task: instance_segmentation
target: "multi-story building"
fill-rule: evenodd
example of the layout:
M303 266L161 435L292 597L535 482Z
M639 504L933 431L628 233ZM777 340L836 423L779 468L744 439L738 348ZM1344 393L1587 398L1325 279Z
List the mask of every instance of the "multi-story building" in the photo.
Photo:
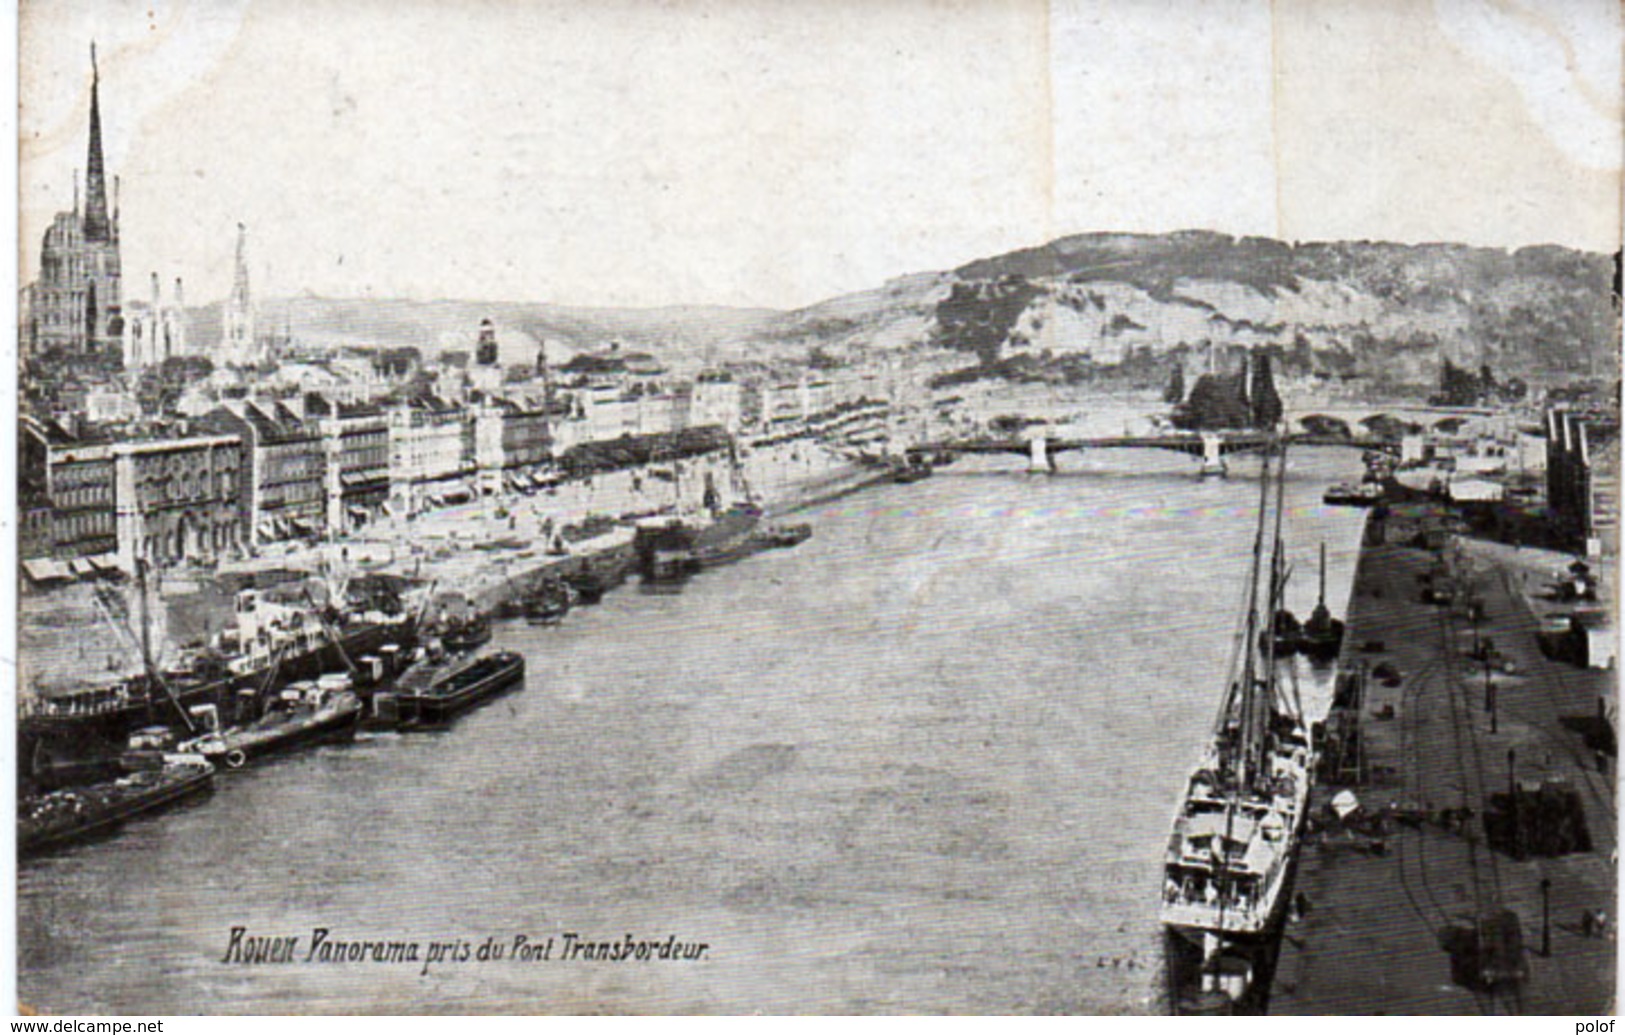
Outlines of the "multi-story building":
M19 485L17 501L18 513L18 556L20 560L27 561L53 557L55 553L53 537L53 509L48 498L43 491L27 485Z
M764 429L792 421L804 419L807 414L805 408L805 396L800 382L761 386L760 421Z
M553 434L544 399L513 394L505 397L484 400L471 410L478 486L482 494L490 494L534 488L553 455Z
M320 431L279 403L258 404L235 399L205 416L199 424L241 439L246 462L242 470L241 498L246 502L242 514L244 541L257 545L283 540L320 536L325 530L327 512L324 452Z
M304 408L306 421L314 424L320 434L324 456L326 519L328 530L351 531L376 519L386 506L390 491L390 451L389 422L382 408L369 404L331 400L312 394L305 397Z
M137 557L162 566L187 561L210 563L238 552L244 544L242 482L245 463L241 441L234 435L199 433L178 429L113 443L116 520L117 562L124 571L133 573Z
M737 434L743 425L744 403L742 386L734 381L728 373L708 373L700 376L693 385L689 421L694 426L721 426L731 434Z
M75 355L120 355L123 342L122 294L116 177L110 217L102 149L99 107L99 74L92 51L93 74L90 106L85 208L81 214L76 176L72 211L58 214L43 236L39 274L28 293L22 337L31 352L59 349Z
M471 480L476 471L473 426L465 409L433 395L419 395L388 408L390 487L389 510L396 515L409 514L471 497L475 493Z
M49 509L47 554L61 558L100 557L113 553L117 547L115 477L112 443L99 433L71 434L55 422L43 422L24 417L20 429L20 492L36 503L42 501Z

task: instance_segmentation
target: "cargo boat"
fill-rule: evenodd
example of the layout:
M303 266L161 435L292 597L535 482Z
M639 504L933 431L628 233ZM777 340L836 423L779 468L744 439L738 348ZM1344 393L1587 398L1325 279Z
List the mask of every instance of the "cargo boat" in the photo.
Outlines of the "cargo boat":
M698 570L735 561L753 552L759 544L754 536L763 514L761 508L751 503L739 503L722 512L711 524L698 531L691 550L692 565Z
M1165 929L1170 993L1176 1013L1244 1013L1264 1011L1293 876L1314 766L1312 742L1295 683L1282 679L1274 636L1262 635L1265 617L1278 613L1285 569L1282 558L1283 474L1270 471L1274 458L1267 456L1261 479L1258 521L1246 585L1244 612L1211 741L1186 785L1167 845L1160 916ZM1274 525L1268 574L1263 569L1268 527ZM1284 448L1274 450L1284 469Z
M235 769L256 758L309 745L354 739L364 711L362 699L352 690L349 675L326 675L316 681L300 681L289 685L268 701L263 715L247 724L222 729L212 705L200 706L191 710L208 732L180 745L180 751L199 754L218 766Z
M408 669L389 696L396 719L402 725L437 725L522 681L525 670L524 657L511 651L498 651L484 655L459 657L446 661L425 661Z
M763 544L756 533L764 512L757 506L748 502L734 505L721 513L708 525L696 526L676 517L639 525L635 533L634 544L640 573L645 581L671 581L705 569L738 560L760 548Z
M159 674L151 670L92 689L32 698L19 711L19 732L25 736L87 731L120 740L141 727L177 721L176 702L183 708L212 703L230 716L242 698L237 691L258 689L268 683L312 679L347 666L351 658L387 652L388 645L407 646L416 640L412 619L373 613L330 621L311 610L285 607L259 599L257 590L239 592L235 607L235 626L220 634L217 648Z
M210 648L161 673L149 660L143 672L102 686L63 694L31 698L18 708L18 759L41 770L34 760L48 756L79 760L92 767L114 761L124 740L137 730L161 724L196 734L190 711L199 706L213 706L226 725L257 720L259 696L264 690L350 667L358 657L390 657L416 643L416 624L410 616L372 611L331 616L314 607L294 607L265 599L258 590L243 590L234 601L234 622ZM23 776L47 774L24 771Z
M17 802L19 856L27 857L109 833L134 817L154 812L212 788L215 766L197 755L168 752L168 729L160 728L135 733L123 759L125 775L91 784L21 796Z

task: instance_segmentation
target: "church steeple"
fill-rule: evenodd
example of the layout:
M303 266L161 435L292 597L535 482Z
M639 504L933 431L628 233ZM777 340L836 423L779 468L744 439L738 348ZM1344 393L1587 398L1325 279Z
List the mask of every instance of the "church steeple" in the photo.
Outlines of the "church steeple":
M111 240L111 227L109 219L103 157L99 108L99 76L93 43L91 49L93 73L87 166L86 203L83 225L83 234L86 241L107 242Z

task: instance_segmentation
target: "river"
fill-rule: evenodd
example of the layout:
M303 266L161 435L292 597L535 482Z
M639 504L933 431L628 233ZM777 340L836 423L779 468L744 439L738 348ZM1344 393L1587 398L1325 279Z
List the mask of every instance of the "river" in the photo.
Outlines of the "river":
M1062 457L1059 475L1027 475L1017 457L965 459L923 483L877 486L801 513L816 529L811 541L699 575L673 593L627 586L551 629L499 623L495 643L528 655L526 686L437 733L371 735L221 777L211 799L130 825L118 836L29 863L18 876L19 997L41 1011L144 1013L446 1012L1141 1013L1161 1011L1158 868L1176 801L1216 710L1238 611L1258 489L1256 459L1233 460L1230 479L1200 481L1180 454L1121 452ZM1292 610L1305 617L1314 603L1317 544L1328 544L1330 604L1343 613L1363 514L1319 505L1326 484L1358 475L1355 453L1304 450L1293 455L1287 491ZM641 939L707 944L698 960L560 960L564 933L590 941ZM333 939L417 942L421 962L303 962L316 927ZM294 963L224 963L232 928L298 939ZM477 959L488 937L509 950L518 936L556 944L549 960ZM1328 676L1301 668L1303 692L1323 712ZM448 957L424 968L430 942L449 945Z

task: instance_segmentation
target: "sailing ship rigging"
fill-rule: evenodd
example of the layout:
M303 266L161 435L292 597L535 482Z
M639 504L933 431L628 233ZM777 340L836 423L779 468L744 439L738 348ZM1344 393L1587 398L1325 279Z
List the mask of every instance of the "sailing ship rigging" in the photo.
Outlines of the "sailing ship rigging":
M1171 934L1200 953L1201 994L1235 1006L1259 992L1258 965L1284 912L1314 765L1311 738L1290 664L1278 665L1277 637L1262 634L1279 611L1287 572L1282 538L1284 447L1276 443L1265 456L1243 610L1224 693L1205 754L1191 776L1177 812L1165 859L1161 919Z

